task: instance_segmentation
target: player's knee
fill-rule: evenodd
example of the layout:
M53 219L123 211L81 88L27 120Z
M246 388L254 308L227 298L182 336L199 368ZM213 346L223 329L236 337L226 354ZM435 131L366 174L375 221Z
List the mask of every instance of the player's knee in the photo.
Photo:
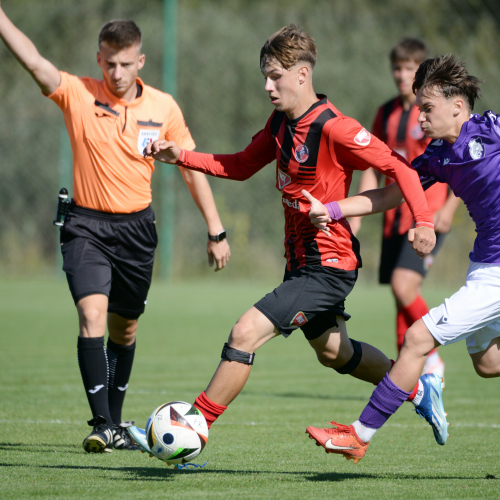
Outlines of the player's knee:
M138 320L125 318L114 313L111 313L108 317L108 328L109 334L113 342L123 345L129 345L134 342L138 326Z
M362 354L362 348L360 343L353 339L349 339L352 347L352 351L349 350L349 354L345 356L340 353L341 349L333 350L326 351L321 353L317 353L318 359L322 365L333 369L341 374L349 374L356 370L361 360Z
M490 365L478 363L473 363L474 368L477 374L482 378L494 378L500 376L500 364L492 364Z
M93 327L97 325L101 325L104 321L105 324L105 314L98 308L90 306L90 307L81 308L80 306L78 309L78 313L80 321L80 324L90 327Z
M241 350L250 352L255 350L254 346L256 342L256 335L257 331L255 326L251 320L241 319L234 325L228 343L234 348Z
M339 359L339 348L330 348L329 350L321 351L320 352L316 351L317 358L320 363L324 366L330 368L335 368L346 363Z
M404 335L404 342L403 340L402 350L409 350L412 352L423 356L428 354L435 346L435 341L422 320L419 320L411 326Z
M112 341L120 345L130 345L134 343L136 337L137 325L133 326L130 326L124 329L111 328L108 326L109 335Z

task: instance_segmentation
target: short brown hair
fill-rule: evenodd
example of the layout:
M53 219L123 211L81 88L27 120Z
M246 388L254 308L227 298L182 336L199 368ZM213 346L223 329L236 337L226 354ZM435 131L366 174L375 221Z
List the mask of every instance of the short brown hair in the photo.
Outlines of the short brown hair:
M261 68L267 63L274 59L278 61L284 69L289 69L299 61L305 61L311 64L311 68L315 67L317 55L317 49L314 39L306 32L293 24L289 24L270 36L260 51L260 64Z
M415 94L417 90L423 91L428 90L431 92L435 89L447 98L455 96L461 96L465 98L472 112L476 99L480 98L480 89L479 84L481 80L469 74L463 61L454 58L453 54L447 54L432 59L428 59L421 64L416 73L412 88Z
M405 38L396 45L391 51L389 57L392 64L402 61L408 61L413 60L418 64L422 63L428 56L428 47L424 41L414 38Z
M142 36L139 27L131 20L112 20L103 25L100 30L98 38L99 48L103 42L107 45L116 49L122 49L127 48L133 45L138 45L140 50L142 43Z

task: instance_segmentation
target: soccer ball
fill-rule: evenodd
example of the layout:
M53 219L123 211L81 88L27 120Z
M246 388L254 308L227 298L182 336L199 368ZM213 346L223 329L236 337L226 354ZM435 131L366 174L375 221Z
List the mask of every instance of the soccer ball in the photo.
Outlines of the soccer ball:
M201 453L208 439L208 426L202 413L195 407L188 403L176 401L164 404L154 410L147 422L146 433L148 444L152 454L158 458L171 464L187 463Z

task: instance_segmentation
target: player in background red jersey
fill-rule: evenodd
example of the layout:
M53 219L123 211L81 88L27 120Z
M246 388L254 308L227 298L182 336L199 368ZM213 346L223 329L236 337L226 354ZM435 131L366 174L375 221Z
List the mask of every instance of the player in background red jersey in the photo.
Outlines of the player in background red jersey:
M379 275L379 281L382 285L390 283L396 304L396 332L398 353L401 349L405 333L412 324L428 312L428 307L421 295L421 285L443 241L445 233L449 232L455 211L460 201L449 189L447 185L437 183L426 191L427 202L434 219L437 242L433 252L423 259L419 258L412 249L408 241L407 233L413 226L413 217L406 203L384 213L383 239ZM419 39L405 38L390 51L390 59L392 75L399 94L379 108L371 132L409 162L424 152L430 140L425 136L417 120L419 111L415 103L416 97L412 89L412 85L416 71L427 55L428 51L426 44ZM362 173L358 190L359 193L377 188L383 175L371 168ZM429 355L424 369L424 373L434 373L444 377L444 364L435 348ZM361 217L349 219L353 234L357 234L361 225ZM394 180L385 175L385 185L391 184Z
M285 218L285 252L287 264L283 283L244 313L233 328L221 354L222 359L207 389L195 400L195 405L205 416L209 426L217 419L240 392L248 379L257 349L269 340L280 335L286 337L300 327L322 365L377 385L392 366L391 360L371 345L349 339L344 322L350 317L345 311L345 299L354 285L360 265L359 246L345 218L330 222L323 232L312 225L309 216L310 203L301 191L306 188L317 198L324 201L339 200L347 197L353 171L372 167L395 179L408 202L417 226L414 231L413 247L423 257L431 251L435 243L432 219L418 177L405 161L351 118L345 116L324 97L314 92L312 78L317 53L314 41L308 34L291 24L271 36L261 50L260 63L265 83L264 87L275 109L264 128L253 137L249 146L242 152L224 155L196 153L179 148L175 142L160 140L148 145L143 153L166 163L176 164L222 178L245 180L276 159L276 187L281 191Z

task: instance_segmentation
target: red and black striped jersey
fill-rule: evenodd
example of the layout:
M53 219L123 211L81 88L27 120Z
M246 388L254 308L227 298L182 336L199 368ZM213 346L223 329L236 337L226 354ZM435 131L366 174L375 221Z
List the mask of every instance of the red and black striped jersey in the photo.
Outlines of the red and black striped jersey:
M372 129L372 133L409 162L423 154L430 141L422 131L418 122L419 108L414 104L407 112L404 109L399 95L379 108ZM384 213L383 238L388 238L405 234L414 226L413 217L406 203ZM432 215L444 205L448 192L448 185L440 183L436 183L428 189L425 193L429 209ZM392 183L393 179L386 177L385 185Z
M330 224L330 238L312 225L309 218L309 204L300 191L305 188L316 198L325 203L347 198L354 170L363 170L372 167L389 176L396 179L417 220L423 222L432 223L418 176L412 168L398 155L364 129L356 120L343 115L322 95L302 116L292 120L288 119L285 113L274 111L263 130L257 133L244 151L229 155L215 155L184 151L178 164L215 176L238 180L245 180L276 159L276 188L281 191L285 217L285 252L288 270L294 270L303 266L315 264L347 270L353 270L361 266L358 241L352 234L346 218Z

